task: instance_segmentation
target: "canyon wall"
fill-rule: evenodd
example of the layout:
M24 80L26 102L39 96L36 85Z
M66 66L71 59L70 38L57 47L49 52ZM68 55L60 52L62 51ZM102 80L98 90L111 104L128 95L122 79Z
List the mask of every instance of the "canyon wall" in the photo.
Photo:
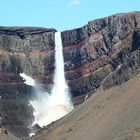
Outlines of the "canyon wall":
M29 103L29 99L32 99L32 94L33 88L24 84L24 80L18 74L23 72L27 74L32 76L37 79L45 79L44 77L50 74L53 74L54 66L54 45L55 47L54 38L54 34L55 30L53 29L38 28L24 27L0 27L0 110L0 114L3 118L3 124L9 129L13 132L20 134L20 136L24 136L28 135L28 131L27 126L31 125L33 118L32 114L33 110ZM42 81L46 84L48 82Z
M119 14L104 18L88 22L88 24L80 28L62 32L62 40L64 48L63 50L65 65L65 75L70 88L72 97L75 105L82 103L86 96L86 98L99 89L106 89L112 86L118 85L130 79L140 71L140 12L134 12L133 13ZM19 75L19 73L23 72L42 82L44 87L48 92L51 88L53 83L54 65L54 49L55 45L54 38L55 29L24 27L0 27L0 98L0 115L3 116L5 125L13 131L19 131L20 136L24 136L28 134L28 130L24 131L27 125L31 124L33 118L32 113L32 109L29 105L29 101L32 97L32 87L25 85L23 79Z
M110 86L119 85L128 80L140 71L140 49L139 51L140 44L140 12L134 12L136 13L119 14L104 18L88 22L89 23L81 28L62 32L62 37L63 41L64 49L65 64L66 76L69 82L69 86L71 87L71 91L75 98L77 103L81 103L85 98L98 89L106 89L112 87Z

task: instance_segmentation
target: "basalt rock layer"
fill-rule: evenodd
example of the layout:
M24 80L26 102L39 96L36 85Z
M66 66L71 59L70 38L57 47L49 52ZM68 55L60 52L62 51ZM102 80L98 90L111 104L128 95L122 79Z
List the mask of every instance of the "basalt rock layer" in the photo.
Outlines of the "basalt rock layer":
M85 97L87 98L91 92L95 91L99 88L107 89L114 85L118 85L128 80L140 71L140 49L139 51L140 44L140 12L133 12L135 13L120 14L114 15L109 17L91 21L86 25L81 28L76 29L62 32L62 37L64 48L65 68L66 72L66 76L69 81L69 85L74 96L77 98L76 103L83 101Z
M4 126L11 130L12 132L16 132L20 137L28 135L29 131L33 118L32 112L33 110L31 106L29 105L29 101L32 97L32 87L25 85L23 79L18 74L23 72L29 75L36 76L37 80L41 77L52 73L54 69L54 45L55 47L54 38L54 34L55 30L53 29L38 28L24 27L0 27L0 112L0 116L2 116Z
M140 71L140 12L133 12L131 13L123 14L119 14L104 18L88 22L88 24L80 28L62 32L63 51L65 64L65 75L69 85L73 99L75 105L80 104L94 92L101 88L106 89L116 85L118 85L130 79ZM54 72L54 49L55 45L54 38L55 29L24 27L0 27L0 97L0 107L1 115L4 119L3 121L8 128L14 127L15 131L19 131L20 136L24 136L28 134L28 130L25 132L25 127L31 123L33 118L32 115L32 109L29 105L29 101L32 97L32 87L25 85L23 79L19 75L20 71L37 79L43 83L45 88L49 91L53 82L52 80Z

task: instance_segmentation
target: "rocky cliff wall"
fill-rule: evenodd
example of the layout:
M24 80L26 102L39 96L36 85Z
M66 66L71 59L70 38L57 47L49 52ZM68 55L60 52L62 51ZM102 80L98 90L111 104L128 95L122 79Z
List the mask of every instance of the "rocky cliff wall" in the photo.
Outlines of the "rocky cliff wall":
M6 127L11 128L11 131L18 132L19 136L24 136L28 135L28 129L27 127L31 124L33 119L31 106L29 106L29 101L32 97L32 88L24 84L22 79L19 75L19 73L23 72L29 75L31 75L38 79L45 79L44 77L48 75L53 73L54 67L54 45L55 47L54 38L54 33L57 31L53 29L38 28L24 27L0 27L0 109L1 113L0 113L3 118L3 123ZM42 82L47 83L47 80Z
M118 85L128 80L140 71L140 12L134 12L133 13L119 14L97 20L91 21L86 25L80 28L62 32L62 40L64 48L63 50L65 63L65 72L66 78L70 87L73 100L75 105L83 102L85 98L91 95L91 94L99 89L106 89L112 86ZM0 27L0 97L0 109L1 113L4 117L4 122L8 127L17 132L19 132L20 136L24 136L28 134L28 129L25 128L31 123L33 118L32 115L32 109L29 105L29 101L33 89L29 86L25 85L18 73L23 72L34 77L42 82L47 90L49 90L52 84L52 79L54 71L54 45L55 47L54 37L55 29L23 27Z
M118 85L128 80L140 70L139 62L140 63L139 57L140 37L140 12L133 12L135 13L119 14L97 20L91 21L86 25L81 28L76 29L62 32L62 36L64 48L65 66L66 74L73 96L77 98L76 102L79 101L79 102L83 101L87 94L93 93L93 91L97 91L97 89L102 88L106 89L114 85Z

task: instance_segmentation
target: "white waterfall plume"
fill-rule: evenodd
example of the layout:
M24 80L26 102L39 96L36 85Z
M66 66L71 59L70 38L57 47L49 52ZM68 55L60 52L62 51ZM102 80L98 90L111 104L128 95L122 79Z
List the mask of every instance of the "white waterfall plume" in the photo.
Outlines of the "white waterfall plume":
M55 101L54 102L52 105L53 108L56 105L63 105L67 107L71 108L72 106L71 98L70 98L68 85L67 85L64 73L64 66L63 49L61 37L61 33L60 32L56 32L55 35L55 68L54 81L54 85L52 91L51 100L52 100L51 102Z
M34 109L34 114L33 114L35 118L34 124L38 124L41 127L45 126L59 119L67 114L73 109L73 105L71 99L69 91L69 88L66 82L64 71L64 66L63 49L61 37L61 33L60 32L56 32L58 33L55 33L55 69L54 78L53 80L54 84L50 94L49 94L43 90L42 89L41 87L35 80L23 73L19 75L25 80L27 81L23 82L28 85L34 86L35 90L35 94L37 95L35 100L31 101L30 102Z

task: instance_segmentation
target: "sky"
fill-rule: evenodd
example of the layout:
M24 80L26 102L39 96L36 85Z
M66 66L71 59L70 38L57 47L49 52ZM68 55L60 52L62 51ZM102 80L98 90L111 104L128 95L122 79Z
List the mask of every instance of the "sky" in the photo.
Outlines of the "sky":
M140 0L0 0L0 26L32 26L39 27L54 28L59 31L62 31L80 27L85 25L89 21L100 18L112 15L112 14L128 12L135 11L140 11Z

